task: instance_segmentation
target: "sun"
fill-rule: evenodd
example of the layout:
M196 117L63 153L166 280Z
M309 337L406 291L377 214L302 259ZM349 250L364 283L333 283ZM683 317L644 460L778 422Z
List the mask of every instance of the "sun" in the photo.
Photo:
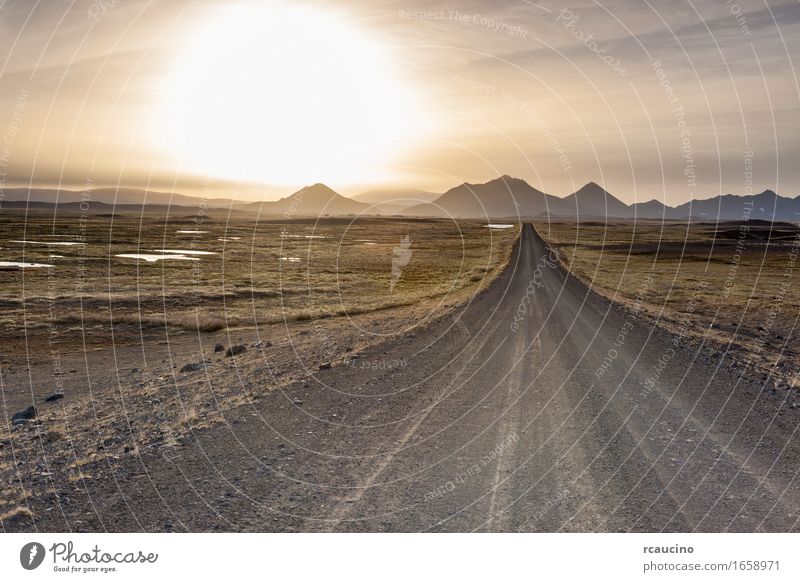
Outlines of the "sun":
M319 6L303 7L261 2L239 3L216 11L193 32L175 59L158 91L159 99L154 117L154 131L162 150L173 156L181 171L236 180L280 184L299 184L323 181L341 184L365 183L380 178L393 159L412 144L423 122L417 98L408 83L402 82L386 48L339 15Z

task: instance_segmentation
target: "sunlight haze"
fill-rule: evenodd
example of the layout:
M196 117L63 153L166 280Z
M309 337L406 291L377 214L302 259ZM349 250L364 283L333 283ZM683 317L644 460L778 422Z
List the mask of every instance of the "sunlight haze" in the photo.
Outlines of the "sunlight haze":
M388 0L366 3L341 0L281 3L141 2L79 4L6 2L0 12L4 83L0 90L0 102L5 118L19 127L8 154L6 185L146 187L221 197L275 199L319 181L349 196L374 188L414 188L441 192L463 182L484 182L506 173L561 197L594 179L627 203L655 198L673 204L696 198L771 188L785 195L800 194L796 100L800 94L791 54L800 30L800 5L793 2L739 2L736 14L725 1L665 5L621 0L567 9L554 2L405 3ZM745 180L745 159L752 159L751 179Z

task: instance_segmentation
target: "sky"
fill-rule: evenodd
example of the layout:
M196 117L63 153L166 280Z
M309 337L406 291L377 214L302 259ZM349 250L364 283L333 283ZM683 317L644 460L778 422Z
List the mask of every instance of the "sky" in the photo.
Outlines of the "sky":
M275 200L311 183L323 182L345 195L376 188L411 188L440 192L463 182L484 182L507 173L551 194L566 195L593 180L627 203L657 199L670 204L727 193L756 193L768 188L786 196L800 196L800 90L795 63L800 53L800 3L793 1L608 0L567 3L521 0L438 2L411 0L246 1L0 0L0 189L28 185L74 188L121 185L218 197Z

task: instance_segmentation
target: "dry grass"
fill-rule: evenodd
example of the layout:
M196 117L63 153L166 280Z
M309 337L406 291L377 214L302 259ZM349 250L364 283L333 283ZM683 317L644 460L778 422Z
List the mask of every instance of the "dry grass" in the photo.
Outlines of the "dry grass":
M14 507L1 513L0 514L0 523L11 521L31 518L33 514L27 507L19 506Z
M783 348L785 358L794 348L782 346L792 332L800 306L800 262L796 262L800 241L800 229L791 225L773 225L753 221L748 223L693 223L619 222L611 224L562 222L536 224L539 233L558 249L561 260L572 273L598 292L614 300L639 307L675 331L743 345L755 355L771 354L776 357Z
M213 333L226 328L246 328L269 323L343 316L409 305L428 298L443 297L487 279L504 262L517 230L491 230L476 222L388 219L296 221L241 221L197 226L183 222L141 222L139 217L90 218L86 225L86 247L21 245L11 240L70 241L78 232L75 218L26 218L4 215L0 219L4 260L24 260L54 264L54 269L7 271L0 286L5 308L0 331L13 335L24 329L29 334L51 328L98 334L113 327ZM151 263L114 256L123 253L152 253L160 248L216 253L195 256L199 261L162 261ZM392 287L392 262L404 236L410 237L410 258ZM190 236L176 232L190 227L209 232Z

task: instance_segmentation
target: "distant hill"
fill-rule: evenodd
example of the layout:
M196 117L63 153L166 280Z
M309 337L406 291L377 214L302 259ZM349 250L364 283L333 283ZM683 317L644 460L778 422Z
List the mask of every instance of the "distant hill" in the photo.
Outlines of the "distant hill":
M355 214L378 214L377 210L369 205L344 197L323 184L314 184L279 200L249 203L230 199L216 199L206 200L208 210L275 216L297 217L336 216ZM198 208L202 201L199 197L159 192L147 192L143 190L127 190L100 189L91 191L91 205L82 211L92 214L109 214L140 211L149 213L170 214L174 215ZM6 197L0 209L24 209L42 211L53 209L73 213L80 210L84 192L52 189L30 189L31 196L29 201L28 189L6 189Z
M361 193L351 197L355 200L367 204L382 204L387 203L396 206L409 206L433 201L442 194L422 190L410 189L386 189L384 190L373 190Z
M419 205L406 209L405 213L415 215L451 216L461 218L531 217L548 215L553 216L579 216L585 218L595 218L607 216L625 217L631 214L630 207L616 198L596 183L590 182L572 194L563 198L547 194L538 190L523 180L505 175L483 184L473 184L465 183L450 190L430 204Z
M165 205L190 206L197 207L203 202L202 198L195 196L142 189L124 188L94 188L87 191L47 188L9 188L4 191L6 201L15 202L40 202L52 204L65 204L83 201L86 194L90 196L91 202L108 204L135 205ZM204 200L205 206L213 208L224 208L241 204L243 201L221 198L210 198Z
M701 200L694 200L673 208L655 200L629 205L616 198L595 182L590 182L572 194L562 198L541 192L520 179L504 176L483 184L465 183L448 191L432 202L407 208L403 213L414 216L433 216L463 218L529 218L545 216L582 219L615 218L741 220L750 208L749 218L772 221L781 220L795 222L800 221L800 196L794 198L782 197L770 190L754 195L743 196L727 195Z
M256 202L238 206L237 209L255 211L262 215L277 215L289 217L310 216L338 216L352 214L376 214L375 209L370 209L370 205L342 196L324 184L319 183L305 187L291 195L276 201Z
M654 199L647 202L640 203L636 203L627 207L627 212L624 216L628 218L657 219L669 219L686 218L686 216L682 216L680 212L673 208L667 206L657 200Z
M399 214L403 213L405 209L423 203L427 203L439 197L442 194L422 190L410 189L385 189L381 190L373 190L361 193L352 197L352 199L372 206L371 213L376 212L385 215Z
M75 216L84 215L93 216L136 215L148 215L169 216L174 220L184 219L194 221L197 216L192 207L175 205L153 204L113 204L93 201L88 207L80 202L68 202L55 204L50 202L4 201L0 209L0 213L12 210L29 215L66 215ZM204 215L204 221L213 220L212 216L223 219L230 214L229 210L221 208L208 208Z
M620 217L628 215L629 207L609 193L603 188L594 182L589 182L577 191L562 199L562 209L558 210L567 214L587 217L594 216L615 216Z
M420 190L377 190L363 193L351 198L343 196L321 183L306 187L280 200L248 203L230 199L209 199L205 201L208 210L287 217L303 217L365 215L400 215L424 217L449 217L463 219L530 218L546 216L595 220L609 218L720 220L755 220L800 222L800 196L793 198L780 196L770 189L755 195L741 196L730 194L685 203L672 208L657 200L627 205L594 182L590 182L566 197L553 196L536 189L524 180L505 175L482 184L463 183L440 195ZM198 208L201 198L181 194L131 189L98 188L90 191L92 203L91 213L128 212L142 211L173 214ZM43 211L54 206L64 211L78 211L84 192L72 190L12 188L5 190L1 209L25 209Z
M680 215L711 220L741 220L746 215L751 219L773 220L800 221L800 196L795 198L781 197L771 190L765 190L764 192L754 195L738 196L730 194L703 200L694 200L675 207Z
M556 208L561 209L562 199L544 193L534 188L523 180L505 175L483 184L475 184L465 183L449 190L431 203L413 206L405 210L404 214L420 216L449 216L457 218L475 218L533 216L549 212Z

